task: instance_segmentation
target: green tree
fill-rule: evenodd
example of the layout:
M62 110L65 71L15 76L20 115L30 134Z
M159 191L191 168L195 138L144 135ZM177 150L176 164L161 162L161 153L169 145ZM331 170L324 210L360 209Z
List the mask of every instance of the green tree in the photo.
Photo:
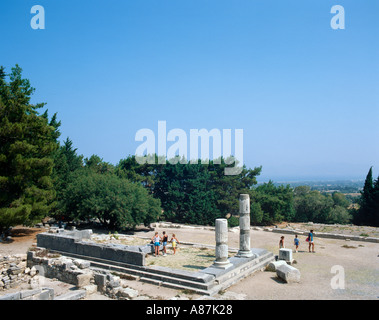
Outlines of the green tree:
M49 210L54 206L55 193L51 178L53 163L52 155L57 148L56 137L60 134L57 130L58 124L54 122L48 123L47 114L40 115L37 110L43 107L45 103L33 104L29 101L35 89L31 87L29 80L22 78L22 70L17 64L7 76L4 68L0 67L0 233L12 226L19 224L33 224L48 214ZM9 76L9 82L6 81Z
M136 161L136 157L134 155L120 160L115 169L116 174L120 176L128 179L131 181L139 182L145 187L152 193L154 189L154 186L157 180L157 173L162 167L161 165L151 164L148 163L140 164ZM152 155L155 157L157 163L158 158L156 155Z
M173 164L167 163L158 174L153 194L161 200L164 211L164 218L177 222L199 224L213 224L215 219L220 217L220 213L216 205L216 201L214 192L211 187L210 175L206 166L199 164Z
M77 220L88 220L97 219L107 228L112 230L121 229L132 228L141 223L147 224L156 220L158 216L161 212L160 201L149 195L147 190L137 183L133 183L127 180L110 173L102 174L90 169L87 168L74 172L74 178L67 188L64 196L65 212L70 213L72 219Z
M163 165L157 169L153 191L155 197L161 199L165 219L172 221L188 223L205 224L213 225L217 218L224 217L228 214L238 215L239 211L239 194L250 192L252 185L256 184L255 176L260 173L261 168L248 169L244 166L241 173L235 176L225 175L224 169L227 167L227 161L221 158L216 161L211 161L207 164L202 164L200 158L197 163L189 162L185 164L176 163L172 164L168 161Z
M73 142L68 137L59 147L54 154L54 159L53 180L56 192L56 197L57 205L53 213L58 220L68 220L68 215L64 211L62 202L67 187L69 183L73 182L73 173L83 168L83 155L77 155L77 149L73 147Z
M379 226L379 183L378 181L379 177L374 182L372 172L372 166L367 174L363 189L361 192L361 196L359 200L359 209L354 211L354 223L360 225L375 226Z
M321 223L326 223L329 216L329 212L333 207L334 203L331 195L322 195L318 190L313 190L302 188L300 193L295 187L294 205L296 214L295 215L295 220L299 222L307 222L309 221Z
M354 219L354 223L357 224L362 225L379 226L379 214L378 209L379 203L378 194L379 190L378 181L379 180L373 181L372 167L371 167L366 177L363 189L361 192L361 195L359 203L360 208L356 212Z
M347 224L350 223L352 218L351 215L346 208L337 205L330 209L328 217L326 221L324 222L329 223Z
M372 208L372 217L373 215L372 221L372 225L378 227L379 227L379 175L378 178L375 180L372 193L372 199L373 203Z
M104 173L113 173L115 169L113 165L107 162L104 162L102 158L101 158L97 155L93 155L89 158L85 158L84 161L85 167L86 167L95 172L103 174Z
M293 191L289 185L285 186L278 186L277 188L271 180L267 183L265 183L255 188L255 192L252 197L251 211L255 210L258 214L258 217L262 216L260 223L263 224L271 224L282 221L282 220L293 221L295 214L293 203ZM253 207L253 203L258 203L260 207ZM253 221L257 220L255 217Z
M252 202L251 205L250 215L251 217L251 224L254 225L260 225L264 223L263 217L264 219L264 213L261 208L261 206L260 204L256 202Z
M222 216L225 216L226 214L239 215L239 194L248 194L252 195L252 189L257 183L256 177L261 173L262 167L255 167L254 169L248 168L243 164L241 173L237 175L225 175L225 170L228 166L229 160L222 157L216 161L210 161L208 165L205 166L210 174L210 178L211 188L214 192L216 199L216 205Z
M339 192L334 192L332 195L333 202L333 206L330 210L326 220L325 223L330 223L347 224L351 222L352 218L352 216L348 209L351 203L350 202L345 196L345 195Z
M350 201L346 198L344 194L339 192L334 192L332 195L333 203L334 201L334 206L339 206L346 209L349 207L350 203Z
M212 161L207 164L202 164L200 158L196 163L181 161L176 163L166 160L164 164L139 164L134 156L130 156L120 161L114 170L118 175L140 183L155 197L161 200L163 211L161 218L171 221L187 223L208 224L213 225L216 218L224 217L228 214L238 215L239 207L238 198L240 193L247 193L251 192L251 187L256 184L256 176L260 174L261 168L248 169L244 166L240 175L230 176L225 175L224 169L228 167L227 162L222 158ZM155 163L159 163L157 155L150 156L155 158Z

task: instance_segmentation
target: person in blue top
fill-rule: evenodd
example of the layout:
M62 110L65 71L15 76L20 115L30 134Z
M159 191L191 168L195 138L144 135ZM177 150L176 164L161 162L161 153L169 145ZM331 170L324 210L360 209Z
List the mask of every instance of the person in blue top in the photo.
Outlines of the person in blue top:
M299 242L298 235L295 235L294 242L295 247L295 251L298 252Z
M309 244L309 252L311 252L311 248L312 246L312 250L313 254L315 252L314 249L314 243L313 234L313 230L310 230L310 233L308 234Z

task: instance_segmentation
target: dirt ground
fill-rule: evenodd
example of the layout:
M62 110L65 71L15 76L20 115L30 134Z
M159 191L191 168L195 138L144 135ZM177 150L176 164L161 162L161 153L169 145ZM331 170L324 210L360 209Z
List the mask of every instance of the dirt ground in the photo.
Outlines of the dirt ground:
M377 243L320 238L315 237L315 253L309 253L305 236L299 236L300 242L299 253L294 252L293 256L297 263L293 265L301 272L301 282L288 284L279 280L274 272L258 272L246 278L211 299L265 300L377 300L379 296L379 244ZM182 292L168 288L160 287L134 280L127 280L128 286L139 291L141 298L147 298L159 300L176 299L195 299L202 298L198 295ZM36 234L45 230L18 227L13 229L12 242L6 243L0 243L0 255L7 255L26 252L36 241ZM170 237L174 232L179 241L202 244L215 245L215 238L214 231L189 228L155 228L160 234L165 230ZM251 230L251 248L264 248L278 255L278 244L281 234L259 230ZM229 232L229 248L239 248L239 232ZM169 244L167 256L156 257L157 265L163 265L174 258ZM70 286L56 281L47 280L46 286L55 286L59 292L70 289ZM285 238L285 247L293 249L293 235L283 234ZM153 237L154 231L134 233L139 237ZM103 296L97 294L87 297L88 300L107 299ZM176 254L179 258L184 247L180 245ZM335 284L340 285L344 283L343 287L335 288ZM336 282L337 276L344 281ZM376 233L378 230L370 230Z

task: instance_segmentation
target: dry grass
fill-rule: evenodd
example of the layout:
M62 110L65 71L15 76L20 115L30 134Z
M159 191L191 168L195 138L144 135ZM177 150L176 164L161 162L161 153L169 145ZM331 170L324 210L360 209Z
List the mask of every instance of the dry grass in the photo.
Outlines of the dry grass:
M215 259L215 251L211 249L195 247L191 246L181 245L177 248L175 255L172 249L169 245L167 251L167 255L163 256L161 251L158 257L152 255L148 255L146 263L147 263L147 266L158 266L184 270L196 272L209 266L212 265Z

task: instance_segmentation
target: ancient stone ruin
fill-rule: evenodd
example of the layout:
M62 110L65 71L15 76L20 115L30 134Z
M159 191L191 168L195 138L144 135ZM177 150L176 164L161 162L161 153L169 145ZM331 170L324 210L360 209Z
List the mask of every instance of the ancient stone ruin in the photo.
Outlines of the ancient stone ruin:
M45 276L76 285L79 289L96 290L113 298L133 298L133 294L120 286L120 279L113 274L122 274L135 277L139 280L176 289L185 289L204 295L211 296L239 281L257 271L264 270L271 263L275 262L274 254L264 249L256 248L250 248L250 202L249 195L242 194L239 199L240 205L240 248L235 256L229 257L228 238L228 228L226 219L216 219L215 226L215 260L213 264L196 272L175 269L159 266L146 266L146 256L154 251L151 244L137 246L108 243L95 243L91 240L92 230L76 230L68 231L58 228L53 231L37 234L37 248L28 252L27 257L27 268L36 268ZM297 281L292 269L282 271L288 279ZM41 256L41 251L49 252L45 256ZM282 266L278 266L275 270L277 270Z

